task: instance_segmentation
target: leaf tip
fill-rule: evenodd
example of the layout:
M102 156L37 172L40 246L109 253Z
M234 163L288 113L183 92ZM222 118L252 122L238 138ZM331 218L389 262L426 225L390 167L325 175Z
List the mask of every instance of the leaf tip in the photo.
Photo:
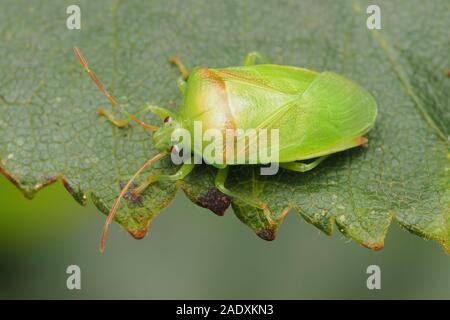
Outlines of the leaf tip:
M143 239L148 233L148 227L144 227L146 228L142 228L134 230L128 230L128 231L133 238L137 240Z
M62 180L63 185L65 189L69 192L75 200L83 206L87 204L87 196L84 192L80 191L76 191L73 186L69 181L68 179L64 177Z
M384 241L379 241L381 242L369 243L362 243L362 247L363 246L367 248L375 251L379 251L384 248Z
M27 199L33 199L35 195L38 191L51 184L57 181L59 177L58 175L50 175L44 178L43 181L33 185L23 184L17 179L3 166L4 162L0 162L0 173L4 176L15 186L20 190Z
M265 228L267 229L263 229L256 231L256 235L262 239L267 241L271 241L275 240L276 236L276 229L272 228Z

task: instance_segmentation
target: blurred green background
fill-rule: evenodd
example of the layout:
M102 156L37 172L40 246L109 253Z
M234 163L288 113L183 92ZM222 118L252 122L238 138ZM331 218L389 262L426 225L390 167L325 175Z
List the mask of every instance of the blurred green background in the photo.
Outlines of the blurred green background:
M156 219L148 236L138 242L115 224L111 230L106 251L103 256L97 251L100 233L105 217L92 206L82 207L73 200L59 182L39 192L33 201L26 200L18 190L2 176L0 182L0 298L55 298L170 299L245 299L357 298L368 299L391 298L432 298L437 299L450 298L450 260L437 243L425 241L400 229L394 222L386 239L386 248L378 252L370 251L344 239L337 231L332 238L324 235L293 212L287 218L274 242L267 242L258 238L229 211L222 218L195 206L180 193L173 204ZM82 275L82 290L69 291L66 287L66 267L72 264L80 265ZM366 267L372 264L381 266L381 290L367 290L366 285Z

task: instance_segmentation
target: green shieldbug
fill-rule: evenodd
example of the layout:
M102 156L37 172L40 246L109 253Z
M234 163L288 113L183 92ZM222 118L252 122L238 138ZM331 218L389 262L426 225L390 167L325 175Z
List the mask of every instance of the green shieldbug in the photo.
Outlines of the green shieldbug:
M202 130L213 128L222 131L231 128L277 128L279 135L278 163L280 167L299 172L306 172L317 166L327 155L365 144L367 140L364 136L374 125L377 114L377 105L375 99L363 88L333 72L318 72L298 67L270 64L256 64L256 59L263 59L259 53L254 52L247 55L244 66L212 69L201 67L194 68L191 73L176 56L169 60L181 70L179 85L184 97L178 114L157 106L149 106L145 108L164 120L164 125L159 127L143 123L134 115L120 109L127 116L127 120L117 120L103 108L98 113L121 128L133 120L141 126L154 132L153 139L154 144L161 152L146 162L136 173L122 190L111 209L104 227L101 248L103 250L107 229L114 216L120 201L127 193L136 177L147 167L170 153L170 148L174 146L172 136L175 131L181 128L193 133L195 120L202 122ZM226 188L225 184L228 172L228 166L236 163L217 163L212 159L204 159L219 169L215 181L216 188L226 195L258 208L264 208L264 204L256 198L245 197ZM152 183L158 181L174 181L182 179L192 171L195 165L192 161L183 164L174 175L153 175L148 177L144 183L130 192L138 195ZM75 52L82 65L113 106L121 107L106 90L91 70L79 50L75 47ZM194 143L193 154L201 153ZM316 159L308 163L297 162L305 159Z

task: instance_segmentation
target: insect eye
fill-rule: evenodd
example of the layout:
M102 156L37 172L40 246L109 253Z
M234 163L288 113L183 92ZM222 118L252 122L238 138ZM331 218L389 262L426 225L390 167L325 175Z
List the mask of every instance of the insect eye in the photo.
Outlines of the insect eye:
M164 119L164 123L169 124L172 122L172 118L169 116L168 116Z

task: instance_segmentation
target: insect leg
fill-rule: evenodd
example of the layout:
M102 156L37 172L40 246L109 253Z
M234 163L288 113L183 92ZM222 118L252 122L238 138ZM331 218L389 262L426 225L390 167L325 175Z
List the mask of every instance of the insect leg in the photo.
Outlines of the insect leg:
M111 122L117 126L122 127L127 126L128 122L133 121L142 127L149 130L154 131L160 129L156 126L151 125L143 122L138 119L124 110L113 96L111 96L104 86L93 71L90 68L86 60L79 49L76 47L74 47L74 52L77 58L82 66L86 71L91 79L96 85L99 89L109 101L112 107L118 107L120 111L126 115L131 120L127 122L127 120L116 120L113 115L107 112L104 108L100 108L100 110L98 110L98 114L107 118Z
M127 127L131 120L129 119L118 119L111 113L107 111L104 107L100 107L97 111L97 114L100 116L104 117L110 122L119 128L122 128Z
M133 192L136 194L140 194L144 191L153 183L159 181L175 181L183 179L185 177L194 169L195 165L193 159L192 159L190 163L184 163L177 172L171 175L152 175L147 178L145 182L144 182L136 188Z
M328 156L323 156L318 158L314 161L310 163L292 162L284 163L280 163L280 167L290 170L298 172L306 172L312 170L324 160L329 156L327 155Z
M138 115L146 111L152 112L151 111L154 106L145 106L145 107L141 109L135 114L131 114L123 110L123 113L128 117L125 119L118 119L110 112L105 109L106 108L100 107L97 113L99 115L104 117L109 121L116 126L120 128L126 127L129 123L134 121L135 122L142 127L151 131L156 131L154 130L158 127L143 122L137 118Z
M175 56L171 56L169 59L169 62L176 66L179 70L182 76L182 79L186 81L190 74L190 73L189 69L184 65L179 57Z
M247 66L255 65L256 64L256 60L258 59L262 62L265 63L269 63L270 61L266 58L259 52L255 51L251 52L250 52L246 55L244 65Z
M249 196L236 193L226 188L225 183L228 176L229 167L228 166L222 169L219 169L215 179L215 187L220 191L226 195L239 200L253 207L257 208L262 209L266 208L266 205L260 200L258 198Z
M185 93L186 82L182 76L177 79L177 85L182 94L184 95Z
M148 106L148 110L163 120L167 117L176 118L176 114L169 110L158 106Z
M178 68L181 74L181 78L178 78L177 83L178 87L183 94L184 94L186 85L186 81L189 77L190 73L189 69L182 63L181 59L176 56L173 56L169 58L169 62L174 65Z

